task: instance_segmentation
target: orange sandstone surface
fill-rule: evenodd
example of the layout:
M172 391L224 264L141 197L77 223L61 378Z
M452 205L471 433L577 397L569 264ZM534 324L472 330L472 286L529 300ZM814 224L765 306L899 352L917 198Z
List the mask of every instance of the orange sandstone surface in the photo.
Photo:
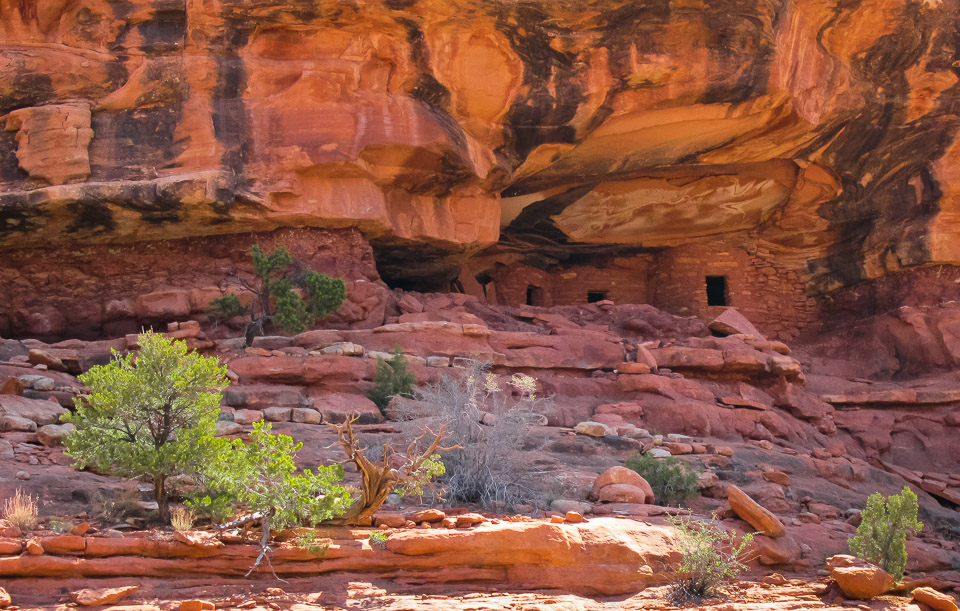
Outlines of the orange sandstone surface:
M770 335L788 340L848 312L839 306L852 299L859 313L881 313L886 306L908 305L908 292L889 285L912 281L932 266L956 277L955 205L958 113L957 0L839 3L764 0L704 2L415 0L192 2L101 0L79 3L23 0L1 6L0 27L0 247L12 265L0 271L0 283L16 287L0 320L0 335L66 337L76 328L92 334L135 313L109 305L145 293L145 288L108 289L90 297L84 284L110 284L94 265L123 266L132 256L166 268L165 250L243 248L246 234L288 228L354 231L372 246L379 274L391 286L433 290L455 284L494 303L523 303L529 284L543 291L536 306L585 302L587 290L621 302L650 303L677 314L716 315L703 295L703 276L727 276L729 299ZM209 281L162 272L150 284L202 290ZM66 281L77 308L52 305L46 288ZM927 300L941 297L937 288L918 281Z

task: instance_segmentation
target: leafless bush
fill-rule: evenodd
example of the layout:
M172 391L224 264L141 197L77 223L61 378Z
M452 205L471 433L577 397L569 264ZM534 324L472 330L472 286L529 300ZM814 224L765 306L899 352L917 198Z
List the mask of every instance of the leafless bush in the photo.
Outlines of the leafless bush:
M521 450L531 423L544 420L541 414L551 401L538 396L536 379L518 373L508 379L491 373L489 364L472 360L459 374L443 376L439 382L415 391L415 401L402 403L396 410L401 420L419 419L414 431L425 425L434 430L444 427L448 434L448 442L461 447L444 455L443 460L446 470L445 493L450 502L474 503L489 508L501 509L533 501L534 497L528 484L535 475Z

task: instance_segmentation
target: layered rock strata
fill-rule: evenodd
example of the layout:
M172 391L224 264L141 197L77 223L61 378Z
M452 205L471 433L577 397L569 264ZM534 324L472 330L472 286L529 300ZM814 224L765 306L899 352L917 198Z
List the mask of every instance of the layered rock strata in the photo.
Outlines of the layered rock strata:
M505 588L552 589L594 595L632 594L650 585L664 583L679 560L669 529L625 520L600 518L578 524L552 524L540 521L482 525L469 530L401 530L390 533L384 550L374 550L366 540L369 530L330 529L326 550L314 552L283 544L270 556L273 569L279 576L304 576L338 572L365 572L387 577L402 576L433 584L486 583ZM243 577L254 563L260 548L251 544L226 544L212 539L208 545L193 545L177 541L130 537L113 538L65 535L40 538L41 554L20 554L11 547L0 555L0 575L7 577L169 577L193 574Z
M583 302L591 292L689 314L708 314L704 276L728 277L730 299L770 334L787 338L823 320L826 297L841 288L934 264L956 265L958 83L957 0L831 5L796 0L732 2L488 2L480 0L342 3L261 0L212 7L198 2L50 3L22 0L0 10L0 247L12 257L27 247L36 264L58 265L58 250L226 235L288 227L355 228L371 243L382 275L391 285L424 288L494 281L483 294L512 304L523 300L530 284L546 291L546 305ZM565 294L576 267L619 272ZM539 283L514 277L519 262L547 278ZM127 251L104 249L100 255L121 265ZM75 306L95 307L78 292Z

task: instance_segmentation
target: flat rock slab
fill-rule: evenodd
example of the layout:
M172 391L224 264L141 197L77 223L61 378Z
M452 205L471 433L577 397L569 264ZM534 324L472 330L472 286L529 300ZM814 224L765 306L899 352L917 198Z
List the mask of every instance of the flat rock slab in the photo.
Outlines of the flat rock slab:
M637 592L647 586L668 582L680 561L670 529L625 519L599 518L577 524L553 524L544 521L484 523L470 530L403 530L389 532L385 550L373 550L368 543L369 529L330 528L331 543L324 552L314 552L287 544L277 545L270 562L279 576L306 576L337 572L356 572L404 575L431 583L484 582L505 587L528 589L556 589L592 595L611 595ZM0 556L0 574L8 577L53 578L76 577L169 577L191 575L243 576L252 566L260 548L251 544L228 544L221 547L196 546L172 540L161 541L138 537L109 538L87 537L83 555Z

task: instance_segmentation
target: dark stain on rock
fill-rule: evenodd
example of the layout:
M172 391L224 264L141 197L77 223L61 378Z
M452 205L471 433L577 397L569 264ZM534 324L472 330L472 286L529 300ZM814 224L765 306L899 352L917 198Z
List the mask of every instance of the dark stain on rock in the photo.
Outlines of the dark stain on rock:
M576 136L576 129L570 124L584 98L579 83L579 71L577 54L555 50L551 45L552 38L570 35L569 29L551 23L550 16L541 5L529 1L509 8L499 7L496 26L508 39L514 52L520 57L524 66L523 83L528 92L527 96L516 99L507 114L508 136L513 143L509 155L522 160L537 146L550 142L573 143Z
M708 12L702 16L702 23L714 38L707 46L711 49L722 74L735 74L736 78L731 81L710 84L699 99L698 103L737 103L767 93L770 65L776 55L776 27L784 2L771 2L763 0L732 7L727 0L713 0L706 3Z
M397 22L405 28L407 33L407 39L411 49L411 57L419 72L418 80L410 92L411 97L429 106L448 111L450 106L450 91L432 75L429 60L429 52L425 41L423 32L419 29L419 25L413 20L405 17L397 18Z
M908 122L906 105L910 99L910 84L904 72L915 66L928 49L940 49L941 58L933 54L932 63L949 64L960 52L958 25L935 41L931 41L930 33L944 30L929 20L940 17L908 4L895 32L879 38L872 47L855 58L852 66L859 81L871 84L860 92L866 101L865 108L856 116L842 118L833 129L825 156L830 164L839 171L844 190L842 196L821 206L819 214L829 220L835 237L826 258L811 262L811 268L822 274L811 284L815 291L825 291L838 284L853 285L866 277L865 266L868 257L876 257L887 271L928 262L930 257L925 226L938 211L942 191L933 176L931 165L943 155L959 131L957 84L940 96L939 108Z
M417 3L417 0L384 0L384 6L391 10L403 10L411 7Z
M670 19L673 13L669 0L654 0L639 2L627 2L616 8L604 10L598 18L596 29L599 34L599 46L607 49L611 75L617 83L612 90L616 92L645 85L638 83L630 83L628 79L632 72L631 47L644 54L661 54L664 50L657 33Z
M5 113L18 108L41 105L49 102L55 99L56 96L50 75L29 71L23 62L16 62L12 69L12 85L5 95L0 95L0 113Z
M237 50L243 48L248 42L250 33L255 24L242 18L231 18L227 15L223 39L216 42L223 49L216 57L218 75L213 95L213 115L212 119L216 138L226 149L222 157L222 162L233 170L238 176L242 176L247 154L246 133L247 129L246 110L243 98L243 92L246 86L246 71L244 63Z
M113 13L113 19L124 24L110 45L110 50L114 57L106 64L108 84L110 91L114 91L124 85L130 77L126 65L128 57L125 40L130 31L130 25L128 18L133 10L132 4L127 0L117 0L109 4L110 8ZM105 21L110 19L106 16L102 16Z
M16 132L0 129L0 182L18 182L23 181L29 178L28 174L20 168L18 159L16 153L18 146L16 139ZM0 122L0 128L2 128L2 122Z
M141 40L140 47L142 51L148 54L163 54L175 52L184 48L185 42L187 16L184 6L175 8L164 8L153 11L151 19L137 23L133 27L133 31L137 32Z
M92 180L138 179L155 177L157 168L163 168L169 160L168 156L175 150L174 134L180 118L180 107L161 106L153 108L130 110L93 112L92 117L92 126L95 136L89 147Z
M135 101L136 107L144 107L167 106L178 108L185 102L186 95L185 86L187 77L182 59L178 57L154 60L146 66L142 79L152 84Z
M115 224L112 211L108 205L101 201L85 201L68 204L67 209L73 216L73 221L66 229L66 233L70 234L81 233L88 235L96 235L114 230Z
M7 204L5 205L0 205L0 238L4 238L8 237L12 234L25 234L37 229L38 223L35 217L42 216L42 213L37 213L33 208L28 214L26 205L20 204Z

